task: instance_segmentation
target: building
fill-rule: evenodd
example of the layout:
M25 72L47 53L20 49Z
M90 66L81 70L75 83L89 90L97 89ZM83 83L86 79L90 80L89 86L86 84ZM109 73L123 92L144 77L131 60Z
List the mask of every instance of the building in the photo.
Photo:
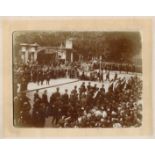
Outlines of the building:
M21 58L22 62L26 63L30 62L34 62L37 58L37 52L39 45L37 43L31 44L21 43L20 46L21 46L20 50Z
M65 45L62 44L58 47L44 47L40 46L36 43L32 44L21 43L20 45L21 47L20 49L21 59L23 63L32 63L37 61L39 63L49 63L55 61L64 63L68 62L72 62L74 61L75 53L76 53L74 49L73 48L73 40L72 38L65 40Z

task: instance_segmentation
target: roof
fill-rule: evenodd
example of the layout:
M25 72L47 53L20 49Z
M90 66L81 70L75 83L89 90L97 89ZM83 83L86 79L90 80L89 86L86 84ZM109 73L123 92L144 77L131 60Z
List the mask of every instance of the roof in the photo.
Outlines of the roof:
M19 44L22 46L31 46L38 47L39 45L40 44L34 43L32 44L24 43Z

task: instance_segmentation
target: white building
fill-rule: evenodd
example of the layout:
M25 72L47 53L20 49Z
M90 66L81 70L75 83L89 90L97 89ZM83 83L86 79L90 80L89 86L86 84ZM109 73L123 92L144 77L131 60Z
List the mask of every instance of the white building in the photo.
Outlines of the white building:
M73 62L74 60L74 53L72 39L70 38L65 41L65 45L61 44L60 47L42 47L37 44L38 43L31 44L21 43L20 46L21 46L20 50L22 62L27 63L38 61L41 61L42 58L42 61L53 61L53 59L55 60L65 62L63 63L69 62Z
M31 44L22 43L20 44L21 48L20 50L22 62L26 63L31 62L32 62L36 61L37 57L37 52L39 45L37 43Z

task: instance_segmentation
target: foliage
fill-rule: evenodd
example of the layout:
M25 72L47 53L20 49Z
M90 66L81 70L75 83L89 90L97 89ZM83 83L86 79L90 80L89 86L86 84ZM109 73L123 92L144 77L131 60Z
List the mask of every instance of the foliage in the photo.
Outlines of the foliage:
M37 43L41 46L55 46L59 47L62 42L64 44L65 40L69 38L73 38L73 48L86 59L89 57L94 56L98 56L98 57L102 55L103 58L110 61L129 61L136 55L140 55L140 59L141 57L141 37L139 32L106 32L94 31L88 32L90 31L84 32L67 32L39 31L19 31L13 33L13 51L16 57L19 56L20 43Z

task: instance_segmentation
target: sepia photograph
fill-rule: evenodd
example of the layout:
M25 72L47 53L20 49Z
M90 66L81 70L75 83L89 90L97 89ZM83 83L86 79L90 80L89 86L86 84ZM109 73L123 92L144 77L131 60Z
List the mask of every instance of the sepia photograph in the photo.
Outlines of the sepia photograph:
M147 152L152 152L154 146L152 140L155 136L155 99L154 92L155 84L154 80L155 76L154 68L155 64L155 18L152 14L153 6L150 2L128 2L108 1L74 2L70 0L66 2L52 1L47 1L27 2L17 3L6 0L0 5L0 11L5 10L6 14L1 13L0 20L0 57L1 61L0 68L0 84L1 88L0 99L0 130L1 152L10 153L16 152L24 155L32 152L36 155L52 153L67 155L73 154L78 155L81 153L88 154L99 154L102 152L115 155L123 153L132 154L132 153L143 154ZM7 3L4 7L3 3Z
M19 18L21 17L11 18L12 17L3 19L2 26L3 58L3 65L5 69L3 71L3 118L2 116L3 123L2 134L4 137L21 138L34 137L38 138L61 137L117 137L124 136L133 137L152 136L153 130L152 79L151 57L152 51L152 21L148 18L138 18L127 17L123 18L101 17L28 17Z
M143 120L142 109L143 111L142 89L143 85L142 74L142 42L141 33L138 31L58 31L16 31L12 33L13 77L13 120L12 120L14 127L20 127L65 128L128 128L132 127L137 128L141 127Z

